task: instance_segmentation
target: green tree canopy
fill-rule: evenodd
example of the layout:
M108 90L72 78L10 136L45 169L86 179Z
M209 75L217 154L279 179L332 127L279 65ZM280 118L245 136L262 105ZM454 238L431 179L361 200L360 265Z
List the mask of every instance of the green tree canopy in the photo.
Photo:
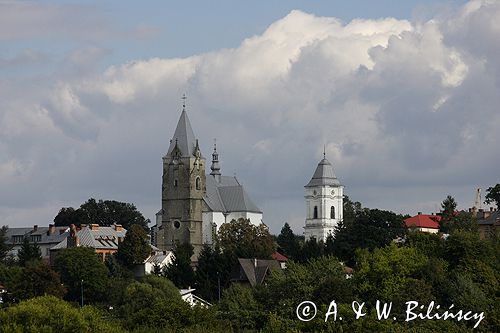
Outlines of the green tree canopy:
M457 203L454 198L450 195L448 195L443 201L441 204L441 215L444 221L445 220L451 220L455 213L457 205Z
M286 221L282 228L280 233L277 238L277 242L279 247L283 254L290 258L295 258L299 255L300 247L299 241L297 236L293 232L289 224Z
M84 247L74 247L65 249L58 253L55 262L55 267L59 274L64 285L68 291L66 298L72 301L81 301L81 288L83 282L83 288L84 304L96 302L104 299L108 282L108 270L99 257L92 248Z
M133 204L129 203L120 202L112 200L101 200L97 201L91 197L89 200L84 203L76 210L72 207L62 208L54 219L55 226L68 226L71 224L79 225L84 224L98 224L102 226L110 226L114 224L119 224L128 230L132 224L137 224L146 229L150 221L144 218L144 217Z
M218 245L214 246L205 245L202 250L198 259L198 264L196 270L196 289L200 296L210 302L218 301L219 297L219 280L220 282L221 290L228 286L232 267L232 261L228 254L223 252Z
M62 298L66 292L65 288L62 285L58 274L46 264L42 262L31 264L24 268L22 272L22 277L18 278L11 290L15 299L27 299L39 296L48 295L52 295L59 298Z
M28 263L33 262L39 261L42 259L41 256L41 252L39 246L35 243L30 243L28 237L24 237L21 247L18 252L18 261L21 266L26 266Z
M356 215L352 221L345 221L340 223L335 229L335 240L333 246L333 251L338 258L345 261L351 266L355 263L354 259L356 249L361 248L373 249L383 247L387 245L397 238L403 238L406 234L406 229L403 224L403 216L389 211L363 208L365 209L355 211Z
M194 286L195 281L195 277L193 269L191 263L191 258L193 255L193 246L187 242L183 244L178 244L173 251L174 255L174 259L164 270L164 275L170 280L179 288L185 288Z
M100 332L105 333L119 333L124 331L119 325L104 318L103 314L95 308L87 306L81 309L75 308L68 303L53 296L42 296L25 301L13 306L11 306L0 312L0 333L20 332L75 333Z
M8 228L7 226L2 226L0 229L0 262L5 262L8 254L11 248L7 243L8 240L6 236Z
M495 203L498 207L496 208L500 210L500 184L496 184L494 187L490 187L486 190L485 203L488 204Z
M128 267L132 267L137 264L142 264L147 257L151 254L151 246L149 243L148 235L140 225L134 224L133 223L127 231L126 235L123 241L119 244L117 253L116 254L117 259L123 264Z
M218 242L224 252L230 253L236 258L247 258L270 259L272 254L276 249L276 244L267 227L263 224L256 226L251 223L249 219L244 219L241 218L237 221L233 220L231 222L222 224L218 233Z

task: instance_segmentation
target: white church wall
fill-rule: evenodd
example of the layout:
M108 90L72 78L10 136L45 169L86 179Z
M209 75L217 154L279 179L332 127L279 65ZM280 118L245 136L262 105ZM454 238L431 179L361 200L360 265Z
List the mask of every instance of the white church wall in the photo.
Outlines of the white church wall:
M238 220L239 218L248 219L249 219L251 223L257 226L262 222L262 213L242 212L232 212L227 215L226 220L228 222L232 221L234 218L234 220Z
M222 212L203 212L202 216L203 220L202 228L203 236L203 240L205 244L214 244L213 234L218 232L218 228L219 228L221 224L225 222L225 218ZM215 223L215 231L213 228L213 223Z

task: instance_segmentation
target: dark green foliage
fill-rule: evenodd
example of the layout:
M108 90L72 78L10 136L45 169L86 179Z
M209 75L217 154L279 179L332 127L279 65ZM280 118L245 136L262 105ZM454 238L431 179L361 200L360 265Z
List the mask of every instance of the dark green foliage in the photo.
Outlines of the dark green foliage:
M276 249L276 245L274 239L270 234L267 227L263 224L256 226L250 223L249 219L240 219L238 221L232 220L231 222L222 224L218 233L218 242L223 251L229 253L236 258L247 258L270 259L272 254Z
M62 285L58 274L50 268L47 264L40 262L32 264L22 269L22 276L17 278L11 289L13 297L18 300L22 300L45 295L52 295L59 298L62 298L66 292L65 288Z
M406 234L406 229L403 224L403 216L389 211L374 209L365 209L359 210L353 210L356 215L352 221L346 220L338 225L335 230L335 241L333 245L334 253L339 259L343 260L350 266L355 265L354 258L356 249L373 249L383 247L391 243L394 239L403 238Z
M193 245L186 243L182 244L178 244L173 252L175 257L172 263L166 267L165 266L164 275L170 280L179 288L185 288L194 286L195 281L195 277L193 269L191 265L191 258L193 254Z
M298 257L300 253L300 246L298 238L293 232L288 223L285 223L281 230L281 231L277 238L277 243L282 254L286 256L291 259L294 259Z
M41 252L39 246L35 243L30 243L28 238L27 237L23 239L23 241L22 245L18 252L18 261L21 266L26 266L28 263L40 261L41 259Z
M7 255L11 247L7 244L7 238L6 236L8 228L7 226L2 226L0 229L0 262L5 262L7 257Z
M311 259L317 258L323 255L324 254L325 246L322 240L318 242L316 239L312 238L302 244L299 255L297 256L296 261L301 262L306 262Z
M231 323L233 329L239 331L243 329L253 329L263 327L263 313L262 305L257 302L250 287L243 286L237 283L235 283L225 290L221 301L219 304L220 317L230 319Z
M197 293L204 299L210 302L214 302L219 300L219 280L222 294L222 289L228 286L233 263L231 257L226 253L222 252L219 246L212 247L205 244L198 259L198 265L196 271L196 285Z
M455 200L452 196L448 195L443 201L441 204L441 211L442 221L445 222L451 220L455 214L457 204Z
M116 258L124 265L128 267L132 267L138 264L142 264L147 257L151 254L151 247L149 243L148 235L140 225L135 224L130 226L123 241L119 244L117 253L116 254Z
M84 304L97 302L105 299L106 291L108 284L108 279L109 271L99 257L92 248L84 247L75 247L62 250L57 256L55 260L55 269L60 273L61 280L68 291L66 297L69 300L79 302L81 301L81 288L83 279L83 288Z
M500 184L496 184L494 187L490 187L486 190L485 203L488 204L495 203L498 207L496 208L500 210Z
M85 307L81 309L72 307L70 304L52 296L44 296L24 301L17 305L8 308L0 312L0 332L4 333L19 332L76 333L98 332L107 333L118 333L123 331L119 324L115 323L111 320L103 318L103 314L95 308L91 307Z
M112 200L101 200L97 201L91 197L88 201L83 204L76 211L73 207L62 208L54 220L55 226L67 226L74 224L78 226L82 224L98 224L104 226L110 226L114 224L119 224L128 230L131 225L138 224L146 230L149 222L137 209L134 204L120 202Z

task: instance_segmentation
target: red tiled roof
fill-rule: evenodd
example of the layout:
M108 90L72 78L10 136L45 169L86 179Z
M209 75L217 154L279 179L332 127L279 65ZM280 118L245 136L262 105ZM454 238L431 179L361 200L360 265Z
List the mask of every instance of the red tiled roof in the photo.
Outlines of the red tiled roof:
M441 220L441 216L433 215L420 214L415 216L408 218L404 220L406 227L411 228L411 227L428 228L435 229L439 229L439 223L437 223Z
M278 252L274 252L272 255L272 257L273 259L278 261L280 262L284 262L288 260L288 258L287 257L283 255Z

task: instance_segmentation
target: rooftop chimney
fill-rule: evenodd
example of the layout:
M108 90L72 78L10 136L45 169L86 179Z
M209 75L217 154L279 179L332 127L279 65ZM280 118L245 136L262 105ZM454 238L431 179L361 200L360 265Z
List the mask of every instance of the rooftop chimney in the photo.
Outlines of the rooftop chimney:
M38 225L34 225L33 230L36 231L37 231L38 227Z
M120 224L114 224L114 228L116 232L120 232L123 231L122 225Z
M51 235L55 233L55 225L53 224L49 224L49 228L47 234L47 235Z
M90 230L94 231L99 230L99 225L97 224L90 224Z
M422 215L422 212L418 212L417 215Z

